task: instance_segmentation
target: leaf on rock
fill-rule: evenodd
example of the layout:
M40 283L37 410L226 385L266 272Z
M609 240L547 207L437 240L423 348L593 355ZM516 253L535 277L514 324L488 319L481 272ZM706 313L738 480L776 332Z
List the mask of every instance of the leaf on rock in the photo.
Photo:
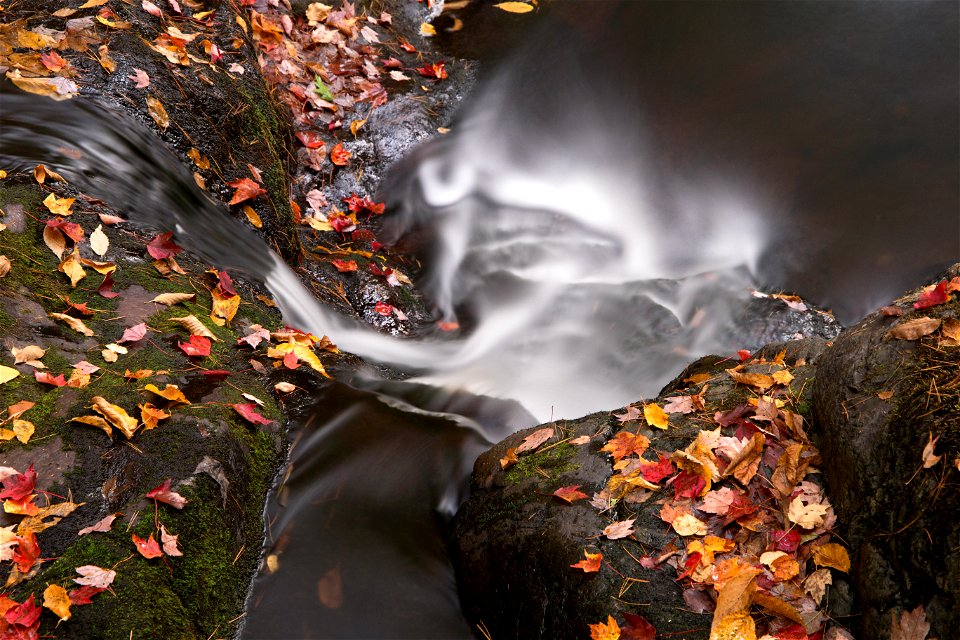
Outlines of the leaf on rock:
M136 342L144 338L147 332L147 328L145 323L139 323L139 324L126 328L123 333L120 339L116 341L117 344L121 344L125 342Z
M19 419L15 419L13 422L13 428L12 430L17 440L24 444L28 443L35 431L35 425L31 422Z
M71 604L67 591L59 585L55 584L50 584L45 589L43 595L43 606L51 611L59 617L61 621L67 621L71 616L70 608Z
M71 282L71 286L74 287L87 275L82 266L78 250L75 246L73 252L59 264L58 271L67 275Z
M188 356L210 356L211 341L203 336L191 335L187 343L178 341L179 348Z
M153 393L169 401L171 408L180 405L187 405L192 404L184 395L177 385L167 384L162 391L155 385L151 383L146 385L144 389Z
M914 309L924 309L943 304L947 302L949 297L946 289L948 281L944 280L933 286L929 287L924 290L919 297L918 301L913 305Z
M154 406L150 403L146 403L138 405L141 411L141 420L144 426L144 432L157 427L160 420L171 417L171 414Z
M609 525L603 529L602 534L611 540L620 539L631 535L636 531L633 527L634 519L626 519L628 520L619 521Z
M891 612L891 618L890 640L925 640L930 630L930 624L927 622L923 605L919 605L911 612L904 611L898 619L895 613Z
M354 272L358 270L358 266L355 260L347 260L335 259L330 262L339 272L344 273L350 272Z
M570 485L572 486L561 487L551 494L571 505L575 501L587 498L590 496L578 490L583 485Z
M807 576L803 583L804 592L808 593L813 600L818 606L826 594L826 587L832 584L832 575L829 569L818 569Z
M112 425L100 416L81 416L72 418L71 421L96 427L102 429L108 436L112 437Z
M590 636L590 640L619 640L621 637L621 630L615 619L610 614L606 623L602 622L594 624L589 624Z
M196 298L196 294L192 293L165 293L156 296L150 301L168 306L169 306L193 300Z
M63 233L58 227L47 224L43 230L43 240L47 247L58 257L61 261L66 250L66 239Z
M925 446L922 453L923 468L929 468L937 464L941 460L942 456L933 454L940 436L934 438L931 431L928 435L928 442Z
M238 403L230 405L230 406L247 421L256 425L267 425L272 423L275 421L267 419L255 411L256 405L252 403Z
M917 340L936 331L941 326L941 320L928 317L922 317L901 323L893 327L885 334L884 339L898 339L912 341Z
M636 434L626 431L621 431L612 439L607 442L601 450L609 452L615 461L619 461L620 459L633 454L640 456L645 452L649 445L649 439L641 434Z
M58 198L55 194L51 193L44 199L43 203L52 214L66 216L72 215L73 212L71 208L76 198Z
M787 516L790 521L805 529L813 529L824 524L823 516L827 513L828 507L822 504L814 503L808 504L804 502L803 496L798 496L791 501L789 506Z
M106 253L109 247L109 239L103 231L102 229L102 225L98 225L96 229L90 234L90 244L91 248L98 256L103 257Z
M764 391L776 384L776 380L769 374L757 373L747 373L739 371L735 369L730 369L726 372L738 383L757 388L759 391Z
M39 360L45 356L46 350L36 345L29 345L22 348L12 347L11 352L15 359L15 364L26 364L35 368L45 368L45 365Z
M93 404L91 408L102 416L108 423L122 432L128 439L132 437L136 431L139 425L138 421L127 413L122 407L110 403L101 396L95 396L92 398Z
M545 427L534 432L525 438L516 449L517 454L535 450L548 440L554 435L554 431L553 427Z
M161 539L163 551L166 555L173 557L183 556L177 545L178 543L178 536L170 534L166 529L164 525L161 524Z
M179 254L184 249L172 242L173 232L164 232L151 239L146 246L148 252L150 256L157 260L162 260Z
M0 384L3 384L12 380L20 375L18 370L4 365L0 365Z
M5 499L20 500L32 494L36 485L37 475L33 464L31 464L24 473L15 473L5 476L2 482L3 489L0 493L0 499Z
M509 1L492 5L496 8L510 13L521 14L527 13L533 11L534 7L532 4L526 2L514 1Z
M153 96L146 96L146 102L150 116L159 128L164 130L168 128L170 124L170 118L162 102Z
M72 604L75 606L87 605L92 603L92 597L106 590L106 589L87 586L83 586L79 588L71 590L68 595Z
M219 339L200 321L194 315L189 315L184 317L176 317L170 318L170 321L175 323L187 330L193 335L203 336L217 342Z
M677 516L673 521L671 525L676 533L681 536L689 536L693 535L700 536L705 536L709 532L705 523L689 513L684 513Z
M237 344L247 344L255 349L265 338L269 343L270 337L270 332L258 324L250 326L247 335L237 339Z
M112 584L116 576L116 571L91 565L76 567L75 571L82 577L72 579L76 583L83 586L88 586L100 589L106 589Z
M227 185L236 190L228 204L232 205L252 199L267 193L266 189L249 178L245 177L229 183Z
M761 460L763 447L766 441L763 433L758 432L753 434L750 440L744 448L740 450L738 455L732 459L722 475L724 477L732 475L744 485L748 485L757 471Z
M165 503L177 509L181 509L189 502L186 498L176 492L171 490L172 479L168 479L147 493L146 497Z
M644 418L650 426L662 429L667 429L669 417L660 406L654 403L643 404L643 410Z
M838 544L834 543L827 543L813 548L812 555L817 566L833 568L843 572L849 572L851 565L849 555L845 548Z
M603 558L603 553L591 553L585 550L584 551L585 559L570 565L570 567L580 569L585 573L589 573L598 572Z
M338 143L331 149L330 158L333 163L338 166L345 166L348 164L352 154L344 148L342 143Z
M147 539L143 539L135 534L132 534L132 539L139 553L144 557L148 559L159 557L163 555L161 548L151 533Z
M59 313L49 313L48 316L55 319L60 320L68 325L72 329L77 332L89 337L95 335L93 331L83 323L83 321L68 315Z
M231 322L238 311L241 300L240 296L235 294L229 295L222 293L219 287L211 291L212 297L212 309L210 315L211 320L219 326L223 326L227 323Z
M58 101L72 98L79 94L79 86L74 82L64 77L42 78L28 78L21 75L19 70L15 69L6 73L6 77L12 81L17 87L30 93L46 96Z
M63 374L58 374L56 377L45 371L34 371L34 376L37 382L57 387L61 387L66 385L66 381L64 378Z
M110 531L113 521L117 518L117 514L110 514L105 517L96 523L80 530L77 535L80 536L89 534L95 532L105 532Z

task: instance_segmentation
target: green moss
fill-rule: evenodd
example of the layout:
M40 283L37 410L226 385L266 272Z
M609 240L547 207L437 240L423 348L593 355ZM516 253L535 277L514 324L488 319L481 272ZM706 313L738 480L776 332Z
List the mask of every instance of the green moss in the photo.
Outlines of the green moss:
M532 455L520 457L519 461L505 472L505 478L508 484L517 484L529 477L534 476L540 479L553 479L561 474L571 472L577 469L578 465L573 464L568 461L576 454L576 448L568 443L560 443L550 448Z

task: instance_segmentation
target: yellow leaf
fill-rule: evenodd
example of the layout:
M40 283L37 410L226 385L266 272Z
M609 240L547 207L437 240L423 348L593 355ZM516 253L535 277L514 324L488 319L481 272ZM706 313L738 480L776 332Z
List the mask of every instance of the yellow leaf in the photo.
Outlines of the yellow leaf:
M210 163L209 159L202 155L199 150L195 148L191 148L186 155L194 162L198 169L205 170L210 169Z
M190 293L164 293L166 294L161 294L152 299L151 302L160 303L169 306L195 299L196 294Z
M67 275L71 282L72 287L76 287L79 281L83 279L87 275L81 264L78 249L75 247L73 252L59 264L58 271Z
M848 572L850 568L850 561L849 556L845 548L838 544L834 543L827 543L813 548L813 557L816 565L826 567L833 568L843 572Z
M98 50L99 54L98 63L109 73L113 73L116 69L116 63L109 55L109 51L108 46L105 44L100 46Z
M84 9L97 7L106 4L109 0L88 0L84 4L77 8L80 9Z
M71 207L75 200L75 198L58 198L55 194L51 193L42 201L49 211L56 215L67 216L72 215Z
M776 383L782 385L786 385L790 383L794 378L793 374L784 368L783 370L778 370L771 375Z
M242 209L248 220L254 227L258 229L262 228L263 224L261 219L254 209L248 205L245 205Z
M191 404L179 389L177 385L167 384L163 391L162 391L155 385L151 383L146 385L144 389L153 393L171 402L171 406L176 406L182 404L187 405Z
M49 47L55 47L65 34L62 32L56 32L62 37L58 38L53 35L40 33L29 30L17 30L17 42L20 47L37 50Z
M55 584L48 585L43 594L43 606L50 610L59 617L61 621L67 621L71 616L70 608L71 604L67 591L63 587Z
M299 360L306 363L317 372L326 377L330 378L315 352L311 348L298 344L292 340L290 342L284 343L279 345L275 348L268 349L268 357L275 358L282 358L288 352L294 352Z
M4 255L0 255L0 277L4 277L10 271L12 263L8 257Z
M91 248L95 254L103 258L109 247L109 239L103 231L102 229L102 225L98 225L96 229L91 234L89 239Z
M112 437L112 427L105 419L99 416L81 416L72 418L71 421L96 427L102 429L107 435Z
M31 78L23 77L18 69L6 72L6 77L12 81L19 88L30 93L46 96L58 101L69 99L79 94L79 88L75 82L64 77L41 78Z
M771 375L760 373L745 373L731 369L726 371L736 382L750 386L755 387L760 390L763 391L772 386L776 383L774 379Z
M35 179L38 183L43 184L47 178L58 181L67 182L61 175L42 164L37 164L34 169L34 175Z
M72 372L70 377L67 381L66 386L72 388L84 388L89 385L91 376L75 368Z
M89 337L94 336L94 332L85 325L80 319L60 313L49 313L48 316L52 318L60 320L64 322L74 330Z
M711 631L709 640L756 640L756 634L755 623L748 611L738 611L724 617Z
M66 501L39 508L35 514L28 517L21 521L17 526L17 534L24 537L28 532L39 533L59 523L62 518L67 516L86 503L75 503Z
M165 129L170 125L169 117L162 103L157 99L152 96L148 96L146 99L149 114L160 129Z
M431 24L425 22L420 25L420 34L425 37L431 37L436 35L436 31L435 27Z
M505 2L493 5L497 8L507 12L521 14L530 12L534 9L533 5L525 2L512 1L510 2Z
M18 370L13 368L2 365L0 365L0 384L6 383L20 375Z
M621 634L621 630L615 619L610 614L606 623L601 622L589 625L590 631L590 636L591 640L619 640Z
M168 418L173 415L154 406L150 403L147 403L138 405L141 411L141 420L144 424L144 431L149 430L157 427L160 420Z
M363 127L367 121L365 118L361 120L354 120L350 125L350 131L356 138L358 130Z
M685 536L695 535L700 536L705 536L708 531L706 524L691 514L685 513L675 518L671 525L678 535Z
M47 247L61 260L66 250L66 239L63 233L58 229L54 227L45 226L43 230L43 240Z
M92 399L93 403L92 407L94 411L100 414L114 427L121 431L128 439L132 437L138 428L138 421L127 413L123 408L110 403L100 396L94 396Z
M662 429L667 429L668 425L668 414L658 405L653 403L643 405L643 410L645 419L650 426Z
M170 318L171 321L176 323L191 333L191 335L196 335L206 337L214 341L220 340L193 315L189 315L184 317L178 317Z
M107 261L96 261L80 257L81 264L92 268L102 275L106 275L115 272L117 268L115 263Z
M29 421L18 419L13 420L13 431L17 439L22 443L26 444L35 431L35 425Z
M212 293L212 308L210 316L211 320L219 326L223 326L233 319L238 310L241 300L239 295L230 295L226 296L220 293L218 289L214 289Z

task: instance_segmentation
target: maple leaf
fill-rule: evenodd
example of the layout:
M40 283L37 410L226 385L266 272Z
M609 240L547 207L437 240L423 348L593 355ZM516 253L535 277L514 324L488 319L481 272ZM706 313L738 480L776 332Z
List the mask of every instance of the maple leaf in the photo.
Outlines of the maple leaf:
M71 286L74 287L87 275L83 268L78 249L75 247L73 252L58 264L58 270L68 276L71 282Z
M171 490L171 485L172 479L169 478L147 493L146 497L165 503L177 509L182 509L189 501L177 492Z
M703 400L701 396L697 395L688 395L666 398L666 403L663 409L665 413L669 414L676 413L687 414L703 409Z
M358 270L358 266L355 260L347 260L335 259L330 262L339 272L344 273L350 272L354 272Z
M635 518L616 522L607 526L603 529L602 534L611 540L620 539L632 535L635 531L632 524L635 522Z
M689 513L684 513L679 515L671 522L671 526L678 535L683 536L688 536L692 535L703 536L707 535L708 530L705 523Z
M157 427L160 419L161 420L171 417L173 415L158 408L149 403L148 403L138 405L141 411L141 420L144 425L144 431L146 431Z
M28 573L40 557L40 549L33 531L26 531L23 536L16 536L17 546L13 556L13 560L20 572L24 574Z
M823 525L824 521L823 516L827 513L828 509L826 505L815 503L806 504L803 496L798 496L791 501L789 506L787 515L789 520L803 528L810 529Z
M99 567L94 565L83 565L74 569L81 577L72 579L81 586L88 586L100 589L106 589L114 582L116 575L116 571Z
M333 163L338 166L346 166L349 162L351 155L351 153L344 148L342 143L338 142L330 151L330 158Z
M621 640L655 640L656 634L656 629L651 623L641 616L625 612L622 613L626 621L626 625L621 630Z
M62 373L54 376L47 372L34 370L34 376L37 382L51 385L57 387L61 387L66 385L66 381Z
M73 211L70 209L75 201L75 198L58 198L55 194L51 193L44 199L43 203L50 212L56 215L67 216L72 215Z
M797 550L801 541L801 537L798 531L794 530L779 530L771 532L771 539L777 549L785 552L792 553Z
M92 603L92 597L106 590L107 589L87 586L83 586L79 588L71 590L68 595L71 602L74 606L78 606L90 604Z
M930 629L930 625L926 619L924 607L919 605L911 612L904 611L898 619L895 613L891 611L891 621L890 636L891 640L925 640Z
M156 541L151 533L147 539L143 539L135 534L132 534L132 539L139 553L144 557L148 559L159 557L163 555L162 551L159 545Z
M675 494L675 499L678 500L684 498L692 499L698 497L704 489L706 482L700 475L683 470L676 478L673 482L673 487Z
M5 477L2 482L4 489L0 493L0 499L7 499L20 500L33 493L36 484L37 476L33 463L31 464L24 473L16 473Z
M256 405L251 403L238 403L230 405L230 406L247 421L256 425L266 425L271 424L275 421L267 419L255 411Z
M603 553L591 553L585 550L584 551L585 559L570 565L570 567L580 569L585 573L589 573L598 572L603 558Z
M161 540L163 547L163 552L167 555L173 557L183 556L177 545L178 537L179 536L170 534L166 529L164 525L161 524Z
M626 431L620 431L613 439L609 440L601 450L609 452L615 461L635 453L640 457L649 445L649 439L641 434L636 434Z
M250 326L247 335L237 339L237 345L246 344L254 348L256 348L265 338L268 342L270 338L270 332L258 324Z
M11 608L4 614L4 619L11 625L28 628L33 627L38 620L43 609L35 604L34 597L32 593L29 598L21 604ZM37 638L36 633L31 636L26 636L26 638ZM11 636L16 640L20 640L19 636Z
M926 289L921 293L917 302L913 304L914 309L924 309L943 304L948 301L948 294L946 290L948 281L944 280L935 285Z
M658 462L654 463L644 463L640 468L641 473L645 479L651 482L658 482L674 473L674 468L669 458L658 453Z
M236 190L228 204L233 205L248 200L253 199L268 192L263 187L249 178L245 177L227 184Z
M433 79L435 81L447 78L448 74L445 68L445 61L440 61L435 63L426 64L422 67L415 69L422 76Z
M660 406L654 403L652 403L643 405L644 418L650 426L662 429L667 429L669 417Z
M59 585L55 584L50 584L45 589L43 595L43 606L49 609L63 621L68 620L71 616L70 607L71 603L67 591Z
M211 343L209 339L203 336L191 335L187 343L178 341L179 348L188 356L210 356Z
M157 260L162 260L176 255L182 251L182 248L172 242L173 232L166 232L158 235L151 239L146 246L148 252L150 256Z
M618 640L621 636L621 630L615 619L610 614L606 623L602 622L594 624L589 624L590 634L591 640Z
M555 434L553 427L545 427L534 432L527 436L516 449L518 454L537 449L539 447Z
M589 496L578 489L583 485L572 485L557 489L552 495L570 504L577 500L588 498Z
M110 531L113 521L117 518L117 514L110 514L105 517L96 523L80 530L77 535L80 536L95 532L105 532Z

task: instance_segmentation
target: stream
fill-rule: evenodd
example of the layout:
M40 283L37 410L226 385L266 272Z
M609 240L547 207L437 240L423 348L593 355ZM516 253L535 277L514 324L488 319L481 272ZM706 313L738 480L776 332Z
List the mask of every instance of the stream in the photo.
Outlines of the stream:
M470 328L460 336L412 340L386 335L319 305L293 272L252 233L196 187L188 170L139 123L89 99L55 102L3 87L0 93L0 159L22 169L44 161L80 188L124 211L139 225L176 231L176 241L213 264L264 280L291 325L332 338L341 348L405 374L402 382L370 372L317 393L309 419L291 427L290 467L267 512L279 570L256 578L243 636L253 638L470 638L473 633L462 617L446 545L446 524L466 495L472 462L481 451L515 430L550 420L616 408L656 392L691 360L706 353L728 354L798 332L793 324L759 336L748 329L753 290L798 292L849 324L960 258L957 23L956 3L650 3L558 3L506 53L482 50L484 18L462 36L443 36L439 43L452 53L498 59L447 135L427 143L399 163L384 186L393 240L426 230L420 288L441 318Z

